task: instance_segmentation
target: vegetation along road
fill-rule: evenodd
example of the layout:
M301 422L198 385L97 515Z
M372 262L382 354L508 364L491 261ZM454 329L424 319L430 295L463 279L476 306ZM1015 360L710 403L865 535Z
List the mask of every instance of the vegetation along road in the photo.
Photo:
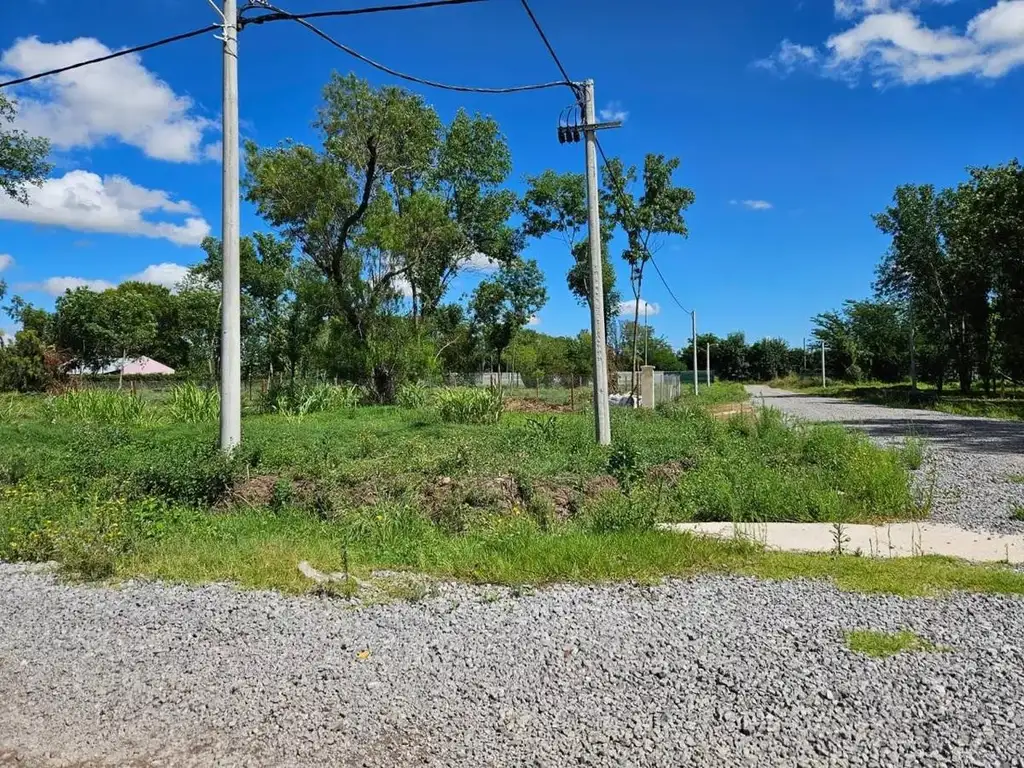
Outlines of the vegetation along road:
M923 462L916 472L917 491L935 521L956 524L968 529L1007 533L1024 533L1024 426L1020 422L949 414L935 411L886 407L836 398L810 396L759 385L746 387L756 402L806 420L836 422L862 430L879 443L921 441Z

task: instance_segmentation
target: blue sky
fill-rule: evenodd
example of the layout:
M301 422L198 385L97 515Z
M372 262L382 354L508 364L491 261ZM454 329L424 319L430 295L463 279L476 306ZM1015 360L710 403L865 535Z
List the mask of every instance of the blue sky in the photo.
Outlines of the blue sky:
M574 79L595 78L598 106L627 115L624 127L601 136L607 152L638 164L648 151L682 158L677 181L694 189L697 201L687 214L691 237L661 242L657 260L680 302L697 309L701 330L782 336L797 344L809 332L810 316L869 293L874 267L887 245L870 222L900 182L956 183L967 165L1001 163L1015 156L1024 119L1024 0L735 0L731 3L658 0L533 0L534 9ZM202 256L195 244L204 232L219 233L220 49L213 36L204 36L19 90L24 127L52 137L56 168L26 209L0 198L0 275L17 291L36 303L51 306L54 292L84 280L101 287L133 276L168 283ZM403 70L442 81L491 86L553 80L558 74L517 0L492 0L484 4L322 22L323 29L368 55ZM104 0L101 7L69 0L0 3L0 74L26 74L200 26L215 20L207 0ZM310 126L322 87L332 70L353 71L379 84L389 80L288 22L249 28L241 39L240 81L243 134L263 144L315 140ZM556 90L504 97L423 91L445 120L460 106L495 115L507 136L514 158L514 184L545 169L583 170L583 146L559 146L553 126L569 95ZM549 279L550 304L540 313L540 330L571 334L587 325L587 316L564 287L569 258L558 239L531 244L526 255L537 258ZM676 345L684 343L690 323L652 273L643 294L657 312L651 322ZM280 0L290 11L353 7L352 0ZM264 227L243 205L243 233Z

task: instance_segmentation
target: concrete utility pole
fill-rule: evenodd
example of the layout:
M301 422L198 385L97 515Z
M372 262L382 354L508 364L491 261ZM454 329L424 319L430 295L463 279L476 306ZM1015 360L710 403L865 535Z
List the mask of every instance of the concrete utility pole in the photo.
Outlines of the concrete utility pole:
M600 229L600 215L596 137L596 114L593 79L583 82L588 212L589 246L590 255L591 317L592 324L595 431L598 445L611 445L606 337L603 280L602 243Z
M822 385L823 389L827 387L826 372L826 360L825 356L826 346L824 340L821 343L821 367Z
M694 309L691 313L692 331L693 361L693 383L695 396L699 394L699 374L697 348L697 335L696 312Z
M913 304L913 298L910 301L910 376L912 389L917 391L918 385L916 363L916 339L915 322Z
M710 343L707 343L706 348L706 383L709 388L711 384L711 376L710 353Z
M222 255L222 295L220 445L222 451L230 453L241 443L240 291L240 235L238 74L237 69L238 17L236 0L223 0L223 112Z

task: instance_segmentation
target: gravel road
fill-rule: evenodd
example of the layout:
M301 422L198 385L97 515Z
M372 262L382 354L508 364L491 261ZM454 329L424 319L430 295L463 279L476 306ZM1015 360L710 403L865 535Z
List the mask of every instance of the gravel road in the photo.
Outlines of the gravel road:
M917 478L920 491L933 495L933 520L954 524L968 529L1001 533L1024 533L1024 521L1013 520L1010 515L1017 506L1024 507L1024 428L1021 422L954 415L926 410L891 408L841 399L802 395L765 386L747 386L755 403L775 408L806 420L838 422L864 431L873 439L881 443L900 442L910 435L922 439L927 445L926 461Z
M190 588L134 583L112 588L66 585L22 567L0 565L0 763L30 766L572 766L1024 766L1024 599L966 595L916 600L842 593L823 583L707 577L655 586L559 587L517 597L465 586L448 586L428 601L355 609L325 598L290 598L217 586ZM914 631L951 650L870 660L847 649L843 632L855 628Z

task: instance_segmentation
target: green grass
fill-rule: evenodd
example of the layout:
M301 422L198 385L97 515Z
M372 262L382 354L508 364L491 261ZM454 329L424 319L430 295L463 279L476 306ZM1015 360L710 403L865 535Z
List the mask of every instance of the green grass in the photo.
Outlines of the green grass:
M848 646L852 651L876 658L884 658L907 652L927 652L931 653L944 652L949 650L936 645L930 641L908 630L902 630L896 633L888 633L870 630L854 630L846 633L846 641Z
M167 416L175 399L146 405L152 416L142 422L48 419L46 401L15 397L0 431L0 559L59 560L71 572L90 578L138 576L188 582L223 581L300 593L310 586L296 569L302 559L327 572L347 565L359 575L384 567L482 583L531 584L632 580L644 582L705 573L736 573L769 578L822 578L848 589L914 594L948 590L1024 593L1024 576L1006 568L973 566L937 558L894 560L771 553L749 543L715 541L656 531L654 523L669 520L900 520L919 514L910 491L907 449L885 450L838 426L790 423L775 411L715 418L708 406L747 399L736 385L715 385L701 395L651 410L613 409L613 448L596 446L588 414L503 413L491 424L448 423L420 397L410 395L406 407L355 407L347 400L334 410L309 410L302 418L276 413L245 417L243 448L229 462L215 449L216 423L208 420L210 403L194 392L196 423L178 423Z
M1010 517L1015 520L1024 522L1024 506L1017 505L1012 508Z
M952 414L1011 420L1024 420L1024 391L1015 388L986 395L983 390L975 390L969 393L961 393L957 385L950 383L940 396L934 387L921 383L916 391L908 383L896 384L877 382L866 382L854 383L832 382L826 387L822 387L818 378L790 376L770 383L772 387L821 396L840 397L888 407L925 409Z

